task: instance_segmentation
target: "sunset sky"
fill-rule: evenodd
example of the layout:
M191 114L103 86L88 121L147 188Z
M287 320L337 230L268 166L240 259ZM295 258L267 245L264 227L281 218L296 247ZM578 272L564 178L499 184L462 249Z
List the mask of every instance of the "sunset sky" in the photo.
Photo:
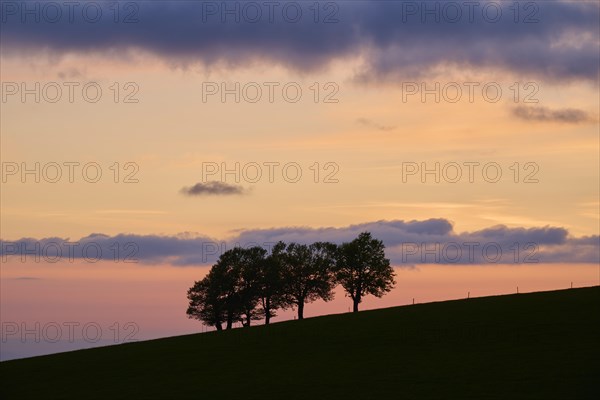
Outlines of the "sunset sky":
M1 255L2 359L64 350L60 343L19 343L20 332L5 340L5 325L96 321L104 330L103 340L111 341L110 324L136 322L138 340L203 330L199 322L186 319L186 290L207 271L223 249L256 244L267 247L280 240L307 243L326 239L340 244L367 230L386 244L386 253L397 270L397 287L383 299L365 299L366 309L445 299L525 291L600 284L600 104L599 87L600 9L598 1L476 2L470 7L461 2L346 1L324 2L248 2L155 1L87 2L70 11L63 3L1 1ZM307 315L347 312L350 303L340 291L333 302L307 305ZM81 254L86 244L103 252L101 256ZM69 258L68 243L79 242ZM276 320L293 318L288 310Z

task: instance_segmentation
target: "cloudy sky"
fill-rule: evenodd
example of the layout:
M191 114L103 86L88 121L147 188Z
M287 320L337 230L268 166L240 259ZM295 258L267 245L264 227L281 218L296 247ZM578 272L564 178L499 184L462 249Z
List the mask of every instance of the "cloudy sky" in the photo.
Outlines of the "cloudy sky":
M599 27L600 8L597 1L472 2L420 1L237 2L165 1L81 2L77 5L40 1L2 1L0 10L2 211L2 322L68 321L139 322L141 338L198 331L199 323L185 319L185 290L204 275L220 252L237 244L269 246L279 240L311 243L316 240L347 241L366 229L382 240L398 273L398 287L386 299L367 299L366 308L459 297L470 291L476 295L547 289L598 284L600 252ZM308 306L309 315L348 311L342 293L333 303Z

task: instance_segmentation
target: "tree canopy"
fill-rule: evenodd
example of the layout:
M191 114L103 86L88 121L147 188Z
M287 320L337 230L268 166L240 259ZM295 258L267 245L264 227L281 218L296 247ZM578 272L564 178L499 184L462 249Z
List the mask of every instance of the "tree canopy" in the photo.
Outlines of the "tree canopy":
M226 323L226 329L231 329L234 323L239 322L248 327L252 321L264 318L265 324L269 324L278 309L296 308L298 319L304 319L305 304L318 300L329 301L333 299L335 286L340 284L353 301L354 312L358 312L358 306L366 295L381 297L394 287L394 273L386 256L383 242L373 238L370 233L364 232L350 242L339 245L327 242L317 242L309 245L305 244L277 242L270 253L258 246L247 248L236 247L223 253L206 276L191 287L187 294L189 302L187 315L222 330L222 324Z
M335 277L337 281L351 298L353 302L353 311L357 313L359 304L366 295L373 295L377 297L381 297L392 289L395 283L393 269L390 265L390 260L385 257L383 241L372 238L371 233L363 232L355 240L339 245Z

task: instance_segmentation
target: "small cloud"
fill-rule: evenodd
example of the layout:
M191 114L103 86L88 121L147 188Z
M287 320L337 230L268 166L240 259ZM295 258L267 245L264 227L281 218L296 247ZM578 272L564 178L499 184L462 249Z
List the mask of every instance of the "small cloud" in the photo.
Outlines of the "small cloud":
M57 75L60 79L79 78L83 78L84 76L82 72L79 69L75 68L68 68L68 69L61 71L59 71Z
M395 265L395 267L402 268L403 270L419 272L422 270L414 264L401 264L399 265Z
M396 129L396 126L392 126L382 125L376 122L366 118L359 118L355 121L359 124L379 130L384 131L390 131Z
M558 122L575 124L585 122L589 122L594 120L588 113L582 110L570 108L553 110L545 107L530 107L520 106L513 109L513 114L522 120L533 121Z
M166 212L158 210L137 210L117 209L107 209L103 210L97 210L94 212L101 214L127 214L148 215L156 215L167 214Z
M192 196L215 195L219 196L238 195L242 195L246 193L246 190L242 187L238 185L233 185L222 182L212 181L213 182L198 183L190 187L185 187L181 189L181 193L188 196Z

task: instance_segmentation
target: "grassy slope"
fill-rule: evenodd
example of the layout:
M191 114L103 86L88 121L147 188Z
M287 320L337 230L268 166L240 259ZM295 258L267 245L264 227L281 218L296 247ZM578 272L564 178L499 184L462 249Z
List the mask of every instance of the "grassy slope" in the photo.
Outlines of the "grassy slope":
M593 398L600 393L600 287L492 297L416 305L307 319L218 333L197 334L65 353L0 363L1 388L2 398L105 398L117 399L179 398L314 399L470 399L561 399Z

